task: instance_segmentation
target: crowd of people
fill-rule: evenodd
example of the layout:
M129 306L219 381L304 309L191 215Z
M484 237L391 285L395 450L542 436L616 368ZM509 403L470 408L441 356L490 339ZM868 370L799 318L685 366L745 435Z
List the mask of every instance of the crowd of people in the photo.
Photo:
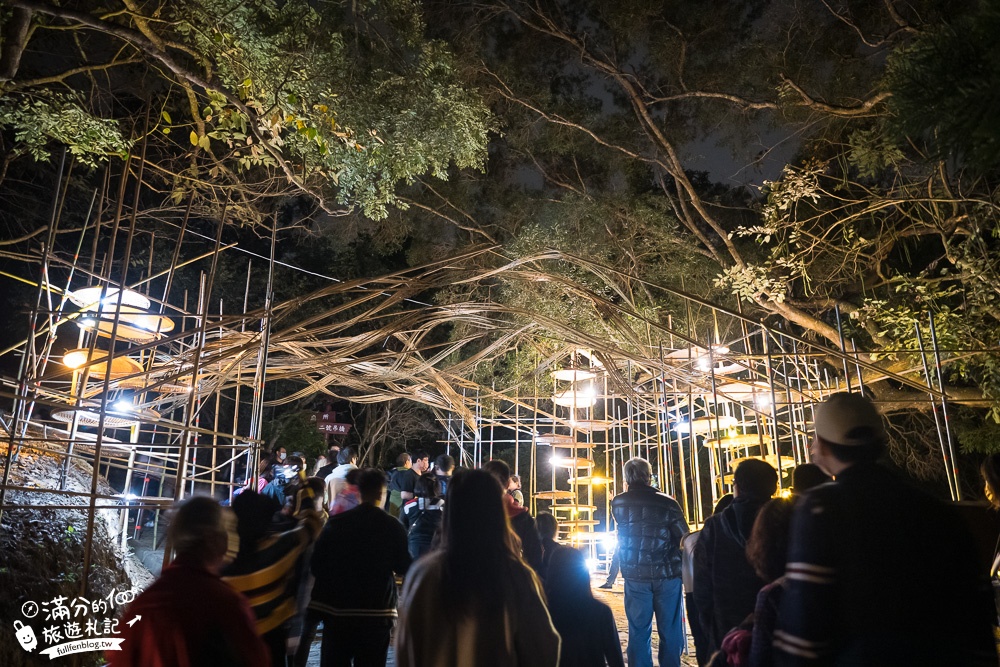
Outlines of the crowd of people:
M193 667L203 665L304 666L318 629L322 627L321 664L325 667L384 667L392 642L399 667L494 666L625 667L621 643L611 608L594 598L584 553L557 541L558 523L549 512L533 517L524 505L519 482L504 461L490 460L480 469L457 469L450 455L431 460L425 452L402 453L390 472L359 466L355 449L331 449L307 476L305 457L277 450L225 508L212 498L194 496L177 505L170 523L168 544L174 556L157 581L136 599L128 613L143 619L124 629L121 650L107 652L111 666ZM834 394L816 408L811 464L795 470L792 497L775 497L779 474L764 460L746 459L734 471L733 491L694 534L676 500L654 488L651 465L641 457L628 460L622 469L625 487L610 504L618 535L614 560L624 582L624 606L628 624L627 665L652 667L652 627L656 621L659 666L679 665L686 648L685 619L692 632L698 665L722 666L875 665L997 665L993 636L997 616L986 568L978 564L971 536L949 506L904 483L877 463L888 437L875 405L857 393ZM1000 488L1000 458L983 464L988 490Z

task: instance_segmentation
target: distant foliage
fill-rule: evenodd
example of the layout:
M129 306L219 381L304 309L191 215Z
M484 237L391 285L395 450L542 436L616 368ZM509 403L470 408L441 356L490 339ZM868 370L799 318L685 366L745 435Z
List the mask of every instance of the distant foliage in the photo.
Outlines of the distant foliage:
M978 10L947 23L927 29L909 44L894 53L887 64L887 83L894 96L890 99L896 130L925 141L939 157L953 157L980 171L996 170L1000 165L1000 52L996 42L1000 29L1000 7L994 2L980 2Z
M27 154L36 160L43 161L50 159L53 143L62 144L83 164L93 167L113 156L124 157L133 145L133 141L123 136L119 122L114 120L98 118L83 108L72 95L45 90L40 90L30 94L0 96L0 125L12 129L17 145L14 151Z

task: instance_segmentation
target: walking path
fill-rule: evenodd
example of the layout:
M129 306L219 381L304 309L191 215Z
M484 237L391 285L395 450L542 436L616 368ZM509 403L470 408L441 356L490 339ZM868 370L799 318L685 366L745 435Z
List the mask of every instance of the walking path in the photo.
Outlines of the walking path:
M598 589L597 586L604 582L605 577L602 575L592 580L593 591L596 598L610 606L613 611L622 645L622 651L625 652L628 637L627 624L624 609L624 596L622 583L620 579L612 590L606 590ZM312 647L308 667L320 667L320 645L317 640ZM693 645L689 637L689 655L682 655L681 664L685 667L696 667L697 663L695 659ZM658 646L658 636L654 626L652 637L652 650L655 662ZM395 667L395 661L393 651L390 647L389 658L386 667Z
M624 608L624 595L623 580L619 578L612 590L604 590L596 588L605 581L605 575L601 575L592 579L592 585L595 598L610 606L614 614L622 646L623 655L627 646L628 634L628 626ZM693 641L688 633L688 655L681 655L681 665L685 667L698 667L695 659ZM653 659L655 665L658 646L658 635L654 624L652 635L652 649Z

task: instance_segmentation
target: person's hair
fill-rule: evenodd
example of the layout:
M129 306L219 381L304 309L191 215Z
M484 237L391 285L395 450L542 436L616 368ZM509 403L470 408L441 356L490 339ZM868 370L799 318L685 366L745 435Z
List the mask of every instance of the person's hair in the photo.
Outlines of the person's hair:
M633 457L624 464L623 471L624 480L630 487L634 485L643 485L648 486L651 484L652 470L648 461L639 457Z
M502 497L504 492L497 478L484 470L464 470L458 472L448 485L442 528L442 545L444 557L441 592L441 607L452 621L473 616L488 626L492 623L502 624L503 608L512 601L504 599L514 568L526 567L520 557L520 546L511 528Z
M357 457L357 450L353 447L349 446L340 451L337 455L336 461L340 465L346 465L352 463Z
M360 468L354 468L347 473L344 478L345 482L350 485L357 486L359 478L360 478L361 470Z
M258 542L266 535L270 528L274 514L281 508L279 503L272 497L259 494L252 490L247 490L234 498L231 504L231 508L237 519L236 529L240 539L239 551L236 560L241 561L254 553Z
M401 467L406 465L406 463L411 461L411 455L407 452L404 451L398 455L396 459L396 463L397 467Z
M326 458L328 463L332 463L337 460L341 449L339 445L332 445L328 450L326 454Z
M363 468L360 473L357 482L359 492L362 502L369 503L379 501L386 486L386 480L383 472L374 468Z
M422 475L414 482L414 496L418 498L423 498L434 499L440 497L440 484L434 475Z
M746 549L747 560L761 578L768 582L773 581L783 575L785 571L789 541L790 527L795 501L789 498L774 498L763 506L756 517Z
M499 482L503 490L506 491L508 486L511 475L510 467L505 461L494 459L485 463L481 468L495 477Z
M437 456L434 462L435 468L446 474L452 471L455 465L455 459L449 455L445 454Z
M738 495L763 500L770 498L777 490L778 476L774 468L766 462L758 459L748 459L739 464L734 473L734 483L737 488Z
M305 460L298 456L293 455L286 458L285 465L297 466L300 470L305 468Z
M429 454L425 451L421 450L417 450L411 454L411 459L414 463L420 460L425 459L429 459Z
M262 478L269 482L272 481L274 476L273 471L273 465L278 461L272 456L266 455L261 457L258 463L258 472L257 477Z
M194 559L201 563L206 564L224 555L228 546L229 529L226 518L226 510L213 498L206 496L193 496L175 505L168 529L168 540L177 557L184 557Z
M727 493L720 497L713 509L713 514L719 514L732 504L735 496L731 493Z
M558 531L558 523L555 517L549 512L539 512L536 518L536 523L537 531L542 540L554 540Z
M841 445L819 438L834 458L843 463L853 464L858 463L873 463L883 456L886 450L886 444L880 440L864 445ZM858 427L858 429L866 429L869 427ZM860 438L861 436L851 436Z
M980 470L986 489L987 499L994 509L1000 509L1000 453L989 454L983 461Z
M510 480L516 484L521 484L521 480L520 475L511 475Z
M792 476L792 491L797 494L804 493L810 489L830 481L830 479L818 465L810 463L799 464L793 471Z
M587 567L585 555L579 550L566 546L560 546L554 550L546 570L545 591L553 622L557 629L566 628L566 624L579 622L580 612L589 599L593 599L590 573Z
M279 454L281 450L285 450L286 454L286 459L288 453L286 448L283 446L277 446L272 450L272 454L275 459L277 459Z

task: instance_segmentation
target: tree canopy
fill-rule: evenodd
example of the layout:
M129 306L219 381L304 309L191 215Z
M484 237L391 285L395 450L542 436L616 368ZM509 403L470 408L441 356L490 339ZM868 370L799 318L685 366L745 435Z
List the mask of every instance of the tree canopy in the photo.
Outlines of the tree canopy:
M363 2L195 0L58 5L30 0L7 1L0 64L0 115L6 151L3 174L27 157L44 160L60 142L86 167L145 147L152 173L146 177L162 211L192 200L206 216L228 204L232 221L255 223L283 205L287 216L318 234L340 234L350 224L367 231L371 246L416 266L488 244L498 251L472 254L476 263L497 265L555 250L616 269L585 271L572 262L545 268L554 279L506 283L502 277L436 290L435 304L477 299L502 304L511 324L534 313L624 345L653 344L643 320L706 327L651 284L686 290L837 348L844 342L870 365L871 389L888 404L913 392L890 378L892 372L922 372L916 351L933 321L955 397L979 415L1000 401L997 330L1000 262L997 186L997 53L991 42L1000 14L989 3L900 0L657 2L650 0L488 0L474 4L397 0ZM524 381L525 358L538 349L490 355L474 371L481 380ZM979 419L969 419L965 442L983 450ZM468 332L456 321L449 334L460 341ZM634 317L611 312L624 305Z
M482 168L493 117L475 90L464 86L452 52L443 41L428 39L418 3L404 1L348 3L343 2L200 0L169 2L74 3L68 6L30 0L17 0L0 9L5 23L0 75L0 123L11 131L5 151L9 162L25 152L37 159L47 158L54 143L63 143L86 165L136 149L140 138L147 142L146 154L155 173L150 182L178 203L194 190L210 201L230 200L237 218L252 222L269 209L260 198L306 196L328 214L339 215L356 208L372 219L384 217L399 185L423 176L446 178L448 167Z

